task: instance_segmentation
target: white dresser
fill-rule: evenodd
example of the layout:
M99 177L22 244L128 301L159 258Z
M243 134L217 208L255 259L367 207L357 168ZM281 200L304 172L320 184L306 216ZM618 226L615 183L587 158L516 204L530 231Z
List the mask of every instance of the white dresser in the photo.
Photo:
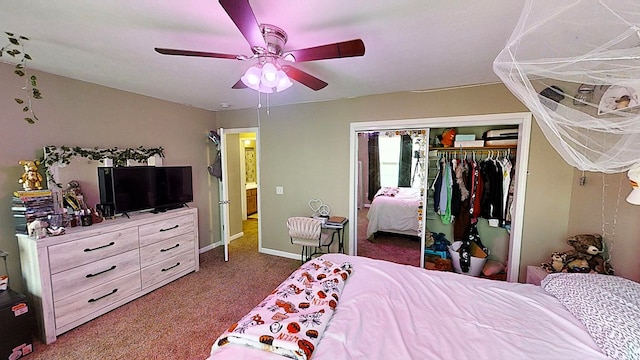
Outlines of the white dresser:
M158 214L144 213L102 222L91 226L70 228L65 235L36 239L23 235L17 235L20 249L22 272L28 295L35 308L42 340L47 344L55 341L57 336L189 273L199 270L199 253L197 208L186 208Z

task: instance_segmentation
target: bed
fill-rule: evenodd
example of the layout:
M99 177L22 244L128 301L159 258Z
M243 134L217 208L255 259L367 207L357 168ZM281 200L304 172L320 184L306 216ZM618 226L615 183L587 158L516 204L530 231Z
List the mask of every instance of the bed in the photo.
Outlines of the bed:
M315 269L331 264L335 270L326 269L328 274L349 273L337 295L328 296L340 300L324 327L309 326L320 332L312 352L299 351L293 358L320 360L355 359L608 359L606 354L615 359L640 359L640 284L619 277L594 274L550 274L543 281L543 286L496 281L447 272L430 271L411 266L340 254L326 254L303 265ZM253 311L214 341L209 360L232 359L266 359L281 360L286 358L270 351L275 344L253 347L225 341L239 326L247 326L247 319L255 319L255 310L265 311L267 300L292 287L290 281L300 281L302 268L296 271ZM288 320L273 316L276 320L261 316L269 330L276 321L289 328ZM308 326L292 328L292 334L302 334ZM297 302L287 296L286 302Z
M401 187L382 187L376 194L367 213L368 222L366 238L371 239L376 232L384 232L416 236L419 234L418 210L422 199L420 195L420 190L411 188Z

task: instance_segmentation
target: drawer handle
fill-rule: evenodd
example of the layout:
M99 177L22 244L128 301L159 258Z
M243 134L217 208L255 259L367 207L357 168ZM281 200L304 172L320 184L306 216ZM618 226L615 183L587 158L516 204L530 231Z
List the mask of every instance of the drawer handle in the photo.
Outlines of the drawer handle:
M97 250L111 246L112 246L116 243L114 242L110 242L110 243L105 245L94 248L88 248L84 249L84 252L89 252Z
M114 294L118 291L117 287L116 289L109 293L94 299L94 298L88 300L89 303L92 303L100 300Z
M114 265L108 269L95 273L92 274L92 273L86 275L86 278L90 278L107 272L112 270L116 269L116 265Z
M161 232L167 231L178 228L180 226L177 224L175 226L168 228L158 230Z
M179 243L174 246L169 248L162 249L159 251L164 252L169 251L173 249L177 248L181 245Z
M164 271L168 271L180 265L180 262L176 263L176 264L172 266L167 268L164 268L160 271L166 272Z

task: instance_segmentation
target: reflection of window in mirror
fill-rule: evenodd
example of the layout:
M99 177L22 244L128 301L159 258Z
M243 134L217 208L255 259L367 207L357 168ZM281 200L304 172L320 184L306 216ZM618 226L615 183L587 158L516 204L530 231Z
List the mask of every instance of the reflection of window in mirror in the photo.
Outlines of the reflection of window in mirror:
M397 136L392 137L380 136L378 146L379 144L380 174L380 185L383 187L394 187L398 186L398 175L400 151L400 143L401 137Z
M379 136L379 143L380 175L380 185L383 187L395 187L399 186L399 179L402 144L402 136ZM423 178L424 170L420 165L422 164L417 154L420 154L421 150L418 143L414 140L409 144L411 157L410 172L411 179L405 181L406 185L410 183L412 188L420 188L420 181L415 181L416 179Z

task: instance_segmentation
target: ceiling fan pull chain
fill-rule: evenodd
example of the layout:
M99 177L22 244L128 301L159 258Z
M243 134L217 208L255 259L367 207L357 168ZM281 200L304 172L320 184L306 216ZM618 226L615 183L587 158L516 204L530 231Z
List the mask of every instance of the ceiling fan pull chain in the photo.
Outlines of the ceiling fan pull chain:
M270 96L268 92L266 95L267 106L266 111L266 113L269 117L270 113Z
M261 100L261 93L259 92L257 92L258 96L258 104L257 108L258 110L262 107Z

